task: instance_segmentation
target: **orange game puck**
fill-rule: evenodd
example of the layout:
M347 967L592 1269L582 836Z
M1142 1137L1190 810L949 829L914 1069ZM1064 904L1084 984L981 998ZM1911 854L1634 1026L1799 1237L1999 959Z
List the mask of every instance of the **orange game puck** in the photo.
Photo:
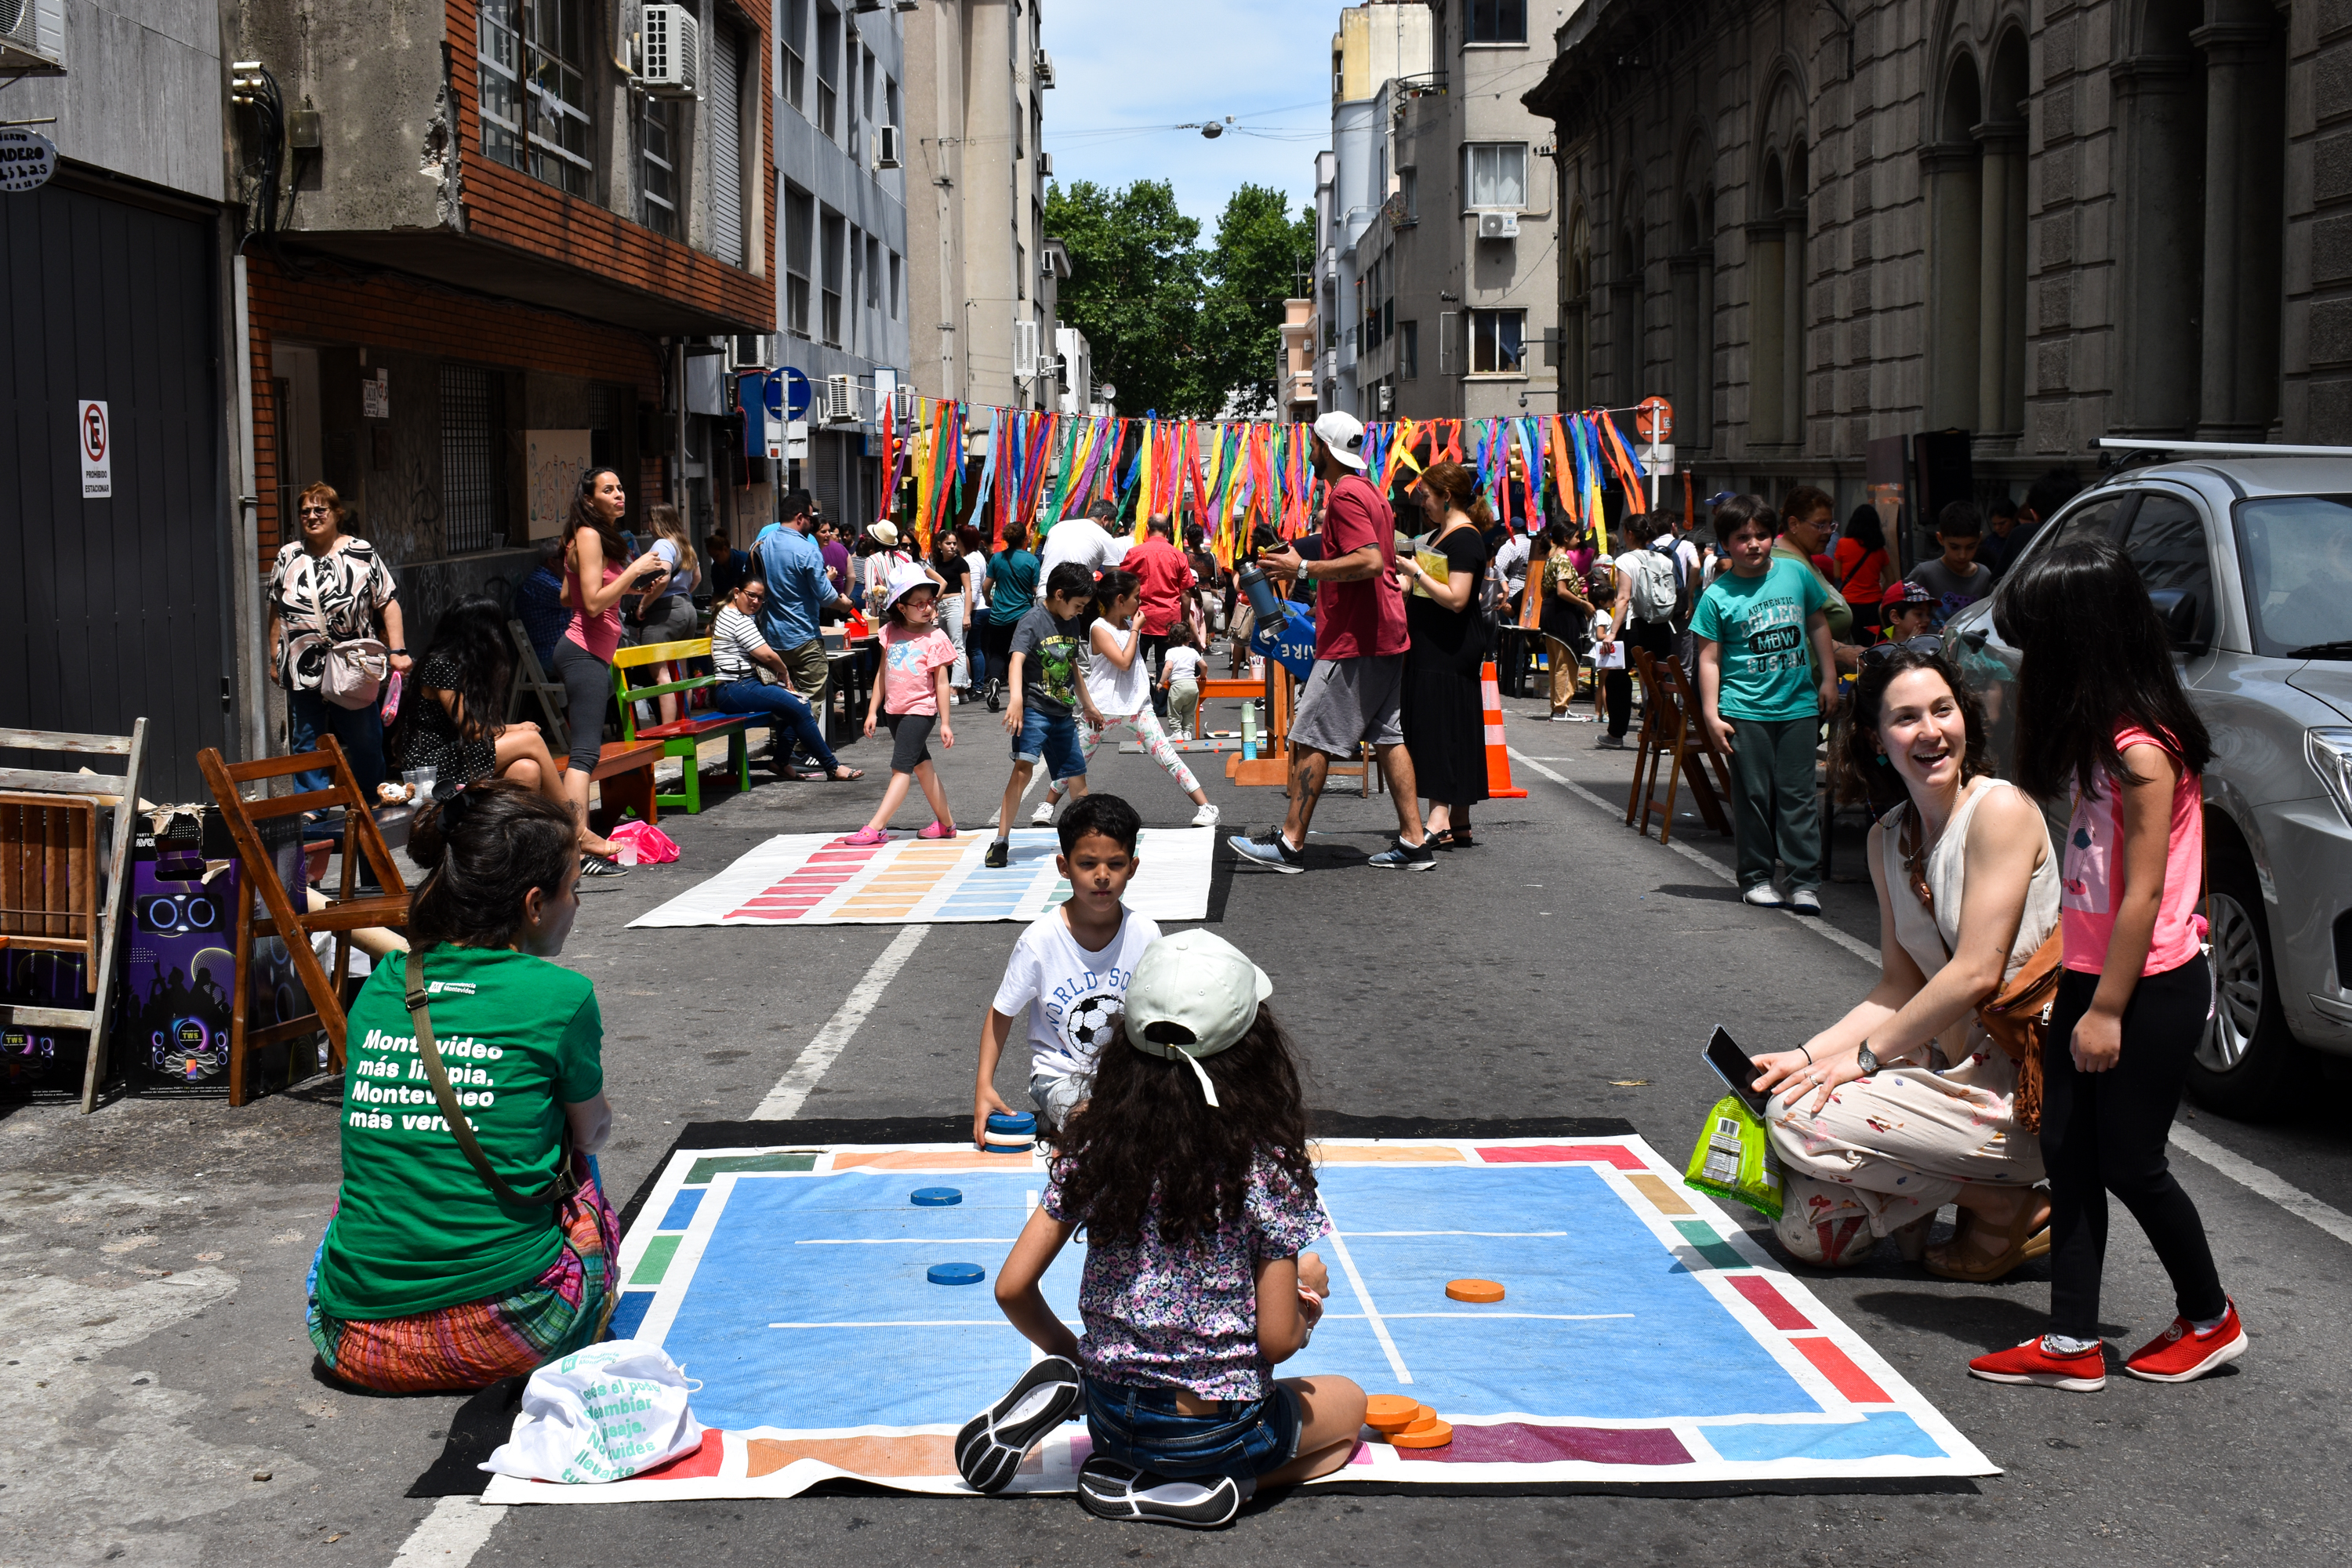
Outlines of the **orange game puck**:
M1424 1406L1415 1416L1398 1431L1398 1435L1415 1435L1435 1429L1440 1424L1434 1413Z
M1373 1395L1368 1398L1365 1424L1381 1431L1394 1431L1410 1423L1424 1408L1409 1397L1395 1395Z
M1504 1300L1506 1293L1505 1287L1498 1282L1475 1279L1461 1279L1447 1282L1444 1293L1449 1299L1472 1303L1489 1304Z
M1450 1445L1454 1430L1449 1424L1440 1421L1424 1430L1402 1432L1391 1435L1390 1441L1392 1446L1401 1448L1433 1448Z

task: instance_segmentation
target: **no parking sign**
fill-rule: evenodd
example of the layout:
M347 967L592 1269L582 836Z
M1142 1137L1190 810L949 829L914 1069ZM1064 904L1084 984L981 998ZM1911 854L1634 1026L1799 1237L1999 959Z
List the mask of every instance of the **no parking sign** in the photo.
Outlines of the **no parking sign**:
M76 455L81 479L82 499L104 499L111 497L110 462L111 453L110 426L106 401L79 401L75 429Z

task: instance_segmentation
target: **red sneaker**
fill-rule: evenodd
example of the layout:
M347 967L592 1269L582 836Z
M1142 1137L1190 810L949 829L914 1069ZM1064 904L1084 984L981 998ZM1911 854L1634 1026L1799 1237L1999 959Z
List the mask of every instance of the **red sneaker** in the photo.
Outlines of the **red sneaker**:
M2077 1392L2097 1392L2105 1387L2104 1346L2095 1346L2076 1354L2060 1355L2048 1351L2038 1337L2015 1347L1975 1358L1968 1364L1970 1376L2002 1384L2042 1385Z
M2126 1371L2137 1378L2167 1383L2190 1382L2243 1355L2248 1346L2248 1338L2231 1301L2221 1321L2208 1332L2199 1333L2185 1317L2177 1317L2168 1330L2135 1352L2126 1363Z

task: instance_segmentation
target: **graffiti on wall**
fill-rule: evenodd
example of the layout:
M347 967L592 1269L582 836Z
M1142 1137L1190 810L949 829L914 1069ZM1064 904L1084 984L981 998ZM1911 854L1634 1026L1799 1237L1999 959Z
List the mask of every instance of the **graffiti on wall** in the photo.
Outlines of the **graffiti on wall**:
M526 432L530 538L553 537L561 532L562 521L579 489L582 473L591 461L591 431L584 429L570 430L537 430Z

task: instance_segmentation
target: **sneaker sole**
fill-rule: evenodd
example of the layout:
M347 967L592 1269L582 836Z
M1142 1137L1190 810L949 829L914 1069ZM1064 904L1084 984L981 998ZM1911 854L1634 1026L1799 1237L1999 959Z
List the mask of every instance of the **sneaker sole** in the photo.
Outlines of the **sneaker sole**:
M1412 871L1427 871L1434 868L1433 851L1431 859L1398 860L1376 858L1368 862L1373 868L1385 869L1400 869Z
M2098 1392L2103 1390L2106 1381L2104 1374L2095 1379L2075 1377L2054 1373L1999 1373L1982 1371L1970 1367L1968 1375L1981 1380L1998 1384L2050 1387L2071 1392Z
M2189 1371L2173 1373L2160 1373L2144 1371L2127 1363L2125 1370L2128 1375L2146 1381L2171 1384L2179 1384L2194 1381L2242 1356L2248 1347L2247 1336L2242 1331L2232 1342L2217 1349Z
M1082 1397L1077 1368L1065 1358L1052 1357L1031 1367L1003 1397L966 1424L957 1436L953 1451L959 1474L978 1491L992 1494L1010 1483L1029 1448L1043 1436L1066 1419ZM1007 1426L999 1426L1030 1394L1051 1384L1055 1396L1028 1416Z
M1228 841L1238 856L1253 864L1285 874L1298 874L1306 868L1301 865L1295 865L1279 858L1265 858L1242 847L1245 840L1235 838Z
M1231 1522L1240 1508L1239 1489L1229 1480L1199 1504L1173 1505L1134 1498L1130 1486L1122 1485L1119 1494L1106 1497L1091 1490L1082 1472L1076 1490L1077 1501L1093 1517L1118 1522L1153 1522L1193 1529L1215 1529Z

